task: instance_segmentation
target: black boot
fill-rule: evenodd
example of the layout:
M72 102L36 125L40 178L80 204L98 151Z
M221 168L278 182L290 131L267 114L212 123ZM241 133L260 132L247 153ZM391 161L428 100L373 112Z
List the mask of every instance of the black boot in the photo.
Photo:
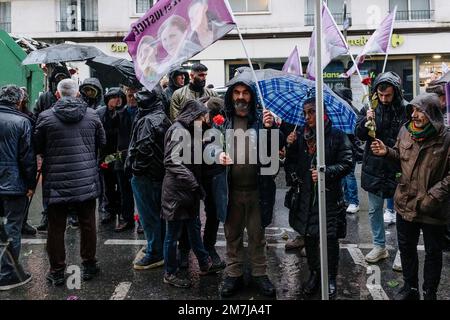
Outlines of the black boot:
M436 290L424 290L423 293L423 299L426 300L437 300L437 297Z
M418 289L412 287L407 284L405 284L400 290L395 297L395 300L420 300L420 295Z
M42 212L42 216L40 224L36 229L41 232L46 232L48 227L48 217L46 212Z
M222 283L221 294L222 297L229 297L233 295L244 286L244 283L243 276L238 277L234 277L226 276L223 281Z
M276 290L274 286L270 280L267 275L263 275L263 276L252 277L257 286L261 294L267 297L275 297L276 295Z
M212 259L213 264L216 265L220 266L222 269L226 267L226 265L225 261L221 259L221 258L218 254L215 248L213 247L211 248L207 248L207 250L211 259Z
M26 235L35 236L37 232L37 230L32 226L26 222L25 221L22 227L22 231L21 231L23 235Z
M308 296L313 295L318 292L320 284L320 275L318 271L314 270L313 269L310 273L309 278L302 286L303 293Z

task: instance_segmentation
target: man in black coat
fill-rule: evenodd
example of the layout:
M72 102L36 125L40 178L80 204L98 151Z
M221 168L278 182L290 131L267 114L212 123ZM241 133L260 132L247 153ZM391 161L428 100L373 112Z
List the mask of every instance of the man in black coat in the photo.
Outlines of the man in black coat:
M23 98L22 90L13 84L0 88L0 213L0 219L6 218L5 231L12 240L8 247L10 253L15 261L19 259L21 244L21 231L26 212L28 198L33 194L36 182L36 159L32 144L32 120L17 109ZM31 275L26 273L22 276L15 273L14 264L0 246L1 265L0 270L0 290L8 290L23 285L31 280Z
M315 98L310 98L304 104L303 111L305 116L306 124L299 135L294 132L287 138L291 146L286 153L286 167L289 171L290 176L294 177L292 191L299 190L292 196L298 199L291 202L289 217L289 223L305 240L305 247L310 273L308 281L302 285L303 292L307 295L312 295L319 289L320 279L319 232L319 217L317 183L318 179L317 168L316 137L316 115ZM339 253L339 238L344 238L346 234L346 217L341 181L351 170L352 162L352 147L350 141L345 133L333 127L331 122L325 114L325 159L327 235L329 284L329 295L331 300L336 297L336 278L338 269Z
M164 261L163 254L163 243L165 232L165 222L160 218L161 206L161 201L162 183L165 171L164 164L164 139L166 132L171 125L170 121L164 112L164 107L155 91L141 90L135 94L139 110L136 119L132 134L125 166L125 172L132 171L131 185L138 210L139 217L147 242L147 248L143 257L134 262L134 269L139 270L154 268L163 265Z
M47 276L48 280L55 285L63 285L66 265L65 258L65 247L64 240L68 206L74 208L79 219L81 234L81 255L83 268L82 273L83 280L91 280L99 271L96 259L96 228L95 213L96 199L100 194L100 182L98 173L97 156L97 149L105 144L105 132L98 116L86 103L79 98L78 86L74 80L66 79L58 83L57 94L60 98L52 108L41 113L38 118L34 134L36 153L43 155L43 199L48 208L48 228L47 249L50 265L50 272Z
M397 136L402 125L407 121L408 117L406 111L407 102L404 100L402 91L401 80L399 76L393 72L386 72L378 75L373 84L372 95L376 95L377 104L375 110L367 106L362 109L356 125L355 134L361 141L367 141L363 157L361 180L361 187L368 192L369 208L369 215L374 247L372 251L367 254L365 258L368 263L375 263L390 256L385 246L385 233L383 211L384 199L388 199L393 197L397 185L396 180L396 174L400 172L400 168L398 164L392 163L386 159L375 156L369 146L374 139L369 135L369 130L366 126L367 120L374 119L376 124L376 138L381 140L386 146L393 147L396 141Z

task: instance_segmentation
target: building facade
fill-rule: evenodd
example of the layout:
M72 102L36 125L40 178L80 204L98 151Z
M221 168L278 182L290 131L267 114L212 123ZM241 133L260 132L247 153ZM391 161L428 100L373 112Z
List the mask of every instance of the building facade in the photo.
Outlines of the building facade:
M349 24L346 34L352 55L358 54L374 30L386 15L397 5L397 16L386 70L396 71L403 80L406 98L410 99L415 95L425 90L427 83L440 76L450 63L450 1L444 0L328 0L328 5L338 25ZM153 5L154 0L0 0L0 27L15 35L21 35L48 42L58 42L71 41L96 46L107 54L130 59L126 45L121 42L133 23ZM305 70L307 65L309 44L314 22L314 0L229 0L243 35L248 52L256 68L280 68L294 47L298 47ZM235 30L196 56L191 60L200 61L209 67L208 81L216 86L223 86L233 75L235 68L247 64L245 53ZM324 72L325 81L332 86L347 84L354 88L355 100L359 100L362 91L357 77L353 76L349 82L338 76L349 67L349 56L343 56L331 62ZM361 69L363 75L381 72L385 56L375 55L368 58ZM85 64L78 64L81 78L88 77L91 73ZM344 18L344 1L347 8L347 19Z

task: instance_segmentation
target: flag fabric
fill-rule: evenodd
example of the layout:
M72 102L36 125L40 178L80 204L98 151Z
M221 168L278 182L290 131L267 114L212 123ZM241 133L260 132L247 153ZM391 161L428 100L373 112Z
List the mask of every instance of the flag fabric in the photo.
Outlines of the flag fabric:
M442 74L444 75L448 73L449 71L450 70L448 65L444 62L443 61L441 68L442 66Z
M348 52L348 46L333 17L325 3L324 2L322 12L322 26L323 24L322 41L323 45L322 52L322 70L329 64L331 60ZM315 58L316 32L315 28L310 39L309 58L309 63L307 69L307 77L310 79L315 79Z
M396 14L397 5L392 12L383 20L377 30L373 34L368 41L361 52L355 60L356 64L351 67L347 72L342 75L345 77L350 77L356 70L358 65L363 63L366 55L373 53L382 53L386 54L389 46L389 41L390 41Z
M152 90L164 75L179 67L186 61L231 31L235 26L233 16L227 2L223 0L182 0L160 0L142 17L131 26L131 30L124 40L127 44L129 53L133 60L137 78L148 90Z
M288 73L294 74L296 75L303 76L303 71L300 62L298 50L296 45L295 47L291 54L288 58L283 67L282 71Z

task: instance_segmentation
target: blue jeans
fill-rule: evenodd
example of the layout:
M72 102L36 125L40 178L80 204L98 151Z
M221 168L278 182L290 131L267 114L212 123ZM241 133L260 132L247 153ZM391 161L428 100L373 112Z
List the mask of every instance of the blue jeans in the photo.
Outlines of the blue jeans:
M384 199L376 195L369 192L368 194L369 206L369 217L373 239L373 244L385 248L385 233L384 224L383 211Z
M21 246L21 232L28 199L25 195L15 196L0 195L0 209L5 217L7 218L7 222L5 226L5 230L11 240L12 239L8 247L9 251L16 261L19 259ZM7 278L12 278L18 276L15 272L14 265L5 252L1 258L0 279Z
M146 255L149 258L163 258L163 242L165 230L165 225L164 220L160 219L162 183L153 181L147 177L143 176L133 176L131 180L131 184L138 211L140 223L141 222L148 245Z
M394 211L394 200L393 198L390 198L386 199L387 203L386 202L387 209L389 209L393 211Z
M355 172L355 167L353 166L352 170L347 176L342 179L342 185L344 192L344 199L346 203L350 204L359 205L358 191L358 187L354 172Z
M201 222L199 217L196 218L184 220L178 220L168 221L164 245L165 272L169 274L175 274L178 268L178 263L176 251L177 251L177 242L180 237L184 224L187 230L190 245L196 256L200 266L204 266L208 264L209 254L204 247L201 236Z

